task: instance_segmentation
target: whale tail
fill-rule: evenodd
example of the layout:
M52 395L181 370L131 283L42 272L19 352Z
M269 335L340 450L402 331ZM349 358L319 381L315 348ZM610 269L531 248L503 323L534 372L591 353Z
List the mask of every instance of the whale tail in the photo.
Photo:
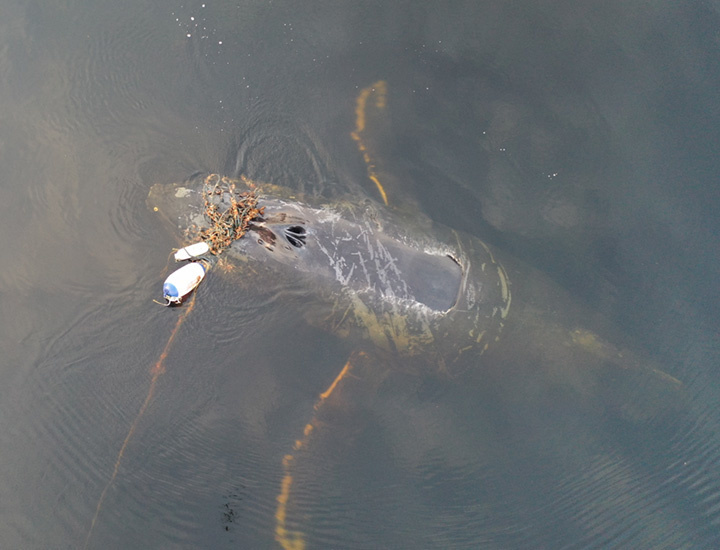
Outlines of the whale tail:
M572 401L586 408L601 409L620 419L639 424L663 420L683 409L686 403L685 386L681 381L665 371L658 363L630 349L615 344L594 332L585 328L569 327L556 321L532 315L514 328L515 334L504 334L508 346L498 346L499 359L504 368L515 369L535 385L534 392Z

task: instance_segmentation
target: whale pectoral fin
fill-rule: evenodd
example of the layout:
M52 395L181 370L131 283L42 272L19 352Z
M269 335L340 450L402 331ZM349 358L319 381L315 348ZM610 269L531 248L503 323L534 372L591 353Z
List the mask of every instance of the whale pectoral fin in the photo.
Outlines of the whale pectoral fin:
M397 146L396 135L392 127L392 119L389 115L388 86L386 81L380 80L362 89L356 99L355 113L356 117L354 130L350 134L366 166L367 177L374 189L373 195L387 206L409 212L415 213L421 210L416 190L410 187L415 179L396 166L392 173L384 168L381 158L394 156L393 151Z
M298 509L292 497L296 484L295 478L300 468L300 462L308 458L307 454L315 441L321 435L326 435L332 431L330 428L339 424L346 427L341 436L345 444L353 439L352 434L348 434L347 426L351 426L358 421L353 402L361 401L375 393L389 371L377 357L365 351L355 351L325 391L320 393L314 405L310 421L306 424L301 436L295 442L291 451L283 457L283 476L277 500L275 531L275 538L281 547L287 550L298 550L306 547L305 536L301 524L294 518L307 517L307 512Z

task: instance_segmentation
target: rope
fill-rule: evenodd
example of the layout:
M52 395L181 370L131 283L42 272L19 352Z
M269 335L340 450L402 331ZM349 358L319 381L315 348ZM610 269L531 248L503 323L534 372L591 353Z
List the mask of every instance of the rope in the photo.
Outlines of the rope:
M83 549L87 549L95 526L109 489L117 477L122 459L130 441L140 421L144 415L154 395L156 384L159 378L165 371L164 363L173 342L177 334L179 329L194 307L195 301L195 294L189 304L179 316L163 350L159 358L152 368L151 371L152 376L146 397L135 418L131 425L118 453L114 466L113 471L97 502L96 509L89 528L84 542Z
M248 186L249 191L240 192L233 181L217 174L212 174L206 177L203 187L204 214L210 226L198 231L196 227L190 229L187 236L200 238L208 244L211 253L217 256L231 246L232 242L244 236L253 220L261 219L264 212L264 207L258 208L258 193L255 183L241 175L241 181ZM225 209L225 202L230 203Z

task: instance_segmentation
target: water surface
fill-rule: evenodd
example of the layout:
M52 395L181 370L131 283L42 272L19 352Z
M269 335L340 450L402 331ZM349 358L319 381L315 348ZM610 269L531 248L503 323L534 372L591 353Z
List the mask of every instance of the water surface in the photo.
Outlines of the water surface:
M310 548L583 548L587 547L684 548L717 546L720 493L718 465L718 240L719 16L713 4L656 2L504 3L169 2L0 2L0 225L2 229L0 403L0 546L8 548L273 548L283 459L313 416L313 405L343 367L353 347L301 322L302 303L270 286L251 293L226 276L208 277L171 347L153 396L118 461L118 455L148 393L154 366L182 310L155 306L173 243L144 205L150 185L181 180L199 171L240 175L333 196L346 193L380 200L352 134L359 92L381 79L388 86L385 116L368 119L367 140L391 203L421 210L436 220L485 239L545 271L587 305L611 319L629 339L685 385L688 402L674 415L625 421L610 404L561 393L545 378L481 365L458 381L390 374L383 383L338 394L311 446L298 454L288 520ZM639 378L624 400L653 400L653 382Z

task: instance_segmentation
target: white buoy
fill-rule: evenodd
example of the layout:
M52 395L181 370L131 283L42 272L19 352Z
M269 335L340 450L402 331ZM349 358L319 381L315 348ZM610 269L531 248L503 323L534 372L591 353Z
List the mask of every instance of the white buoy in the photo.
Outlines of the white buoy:
M203 241L196 243L192 244L180 249L175 253L174 257L176 262L187 260L200 256L209 252L209 247L207 243Z
M168 305L172 303L179 304L185 296L198 286L204 277L206 272L205 266L200 262L192 262L178 269L168 276L163 285L163 295Z

